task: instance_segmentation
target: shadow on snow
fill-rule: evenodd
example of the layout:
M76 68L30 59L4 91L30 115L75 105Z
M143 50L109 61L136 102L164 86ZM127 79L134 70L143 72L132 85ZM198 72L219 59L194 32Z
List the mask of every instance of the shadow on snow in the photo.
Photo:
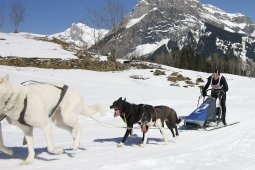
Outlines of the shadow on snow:
M8 147L13 150L13 155L10 156L4 153L0 152L0 159L18 159L25 160L28 155L28 149L25 147ZM47 147L43 147L45 148L35 148L35 159L46 161L51 161L60 160L56 158L46 158L39 155L43 153L48 153L50 155L57 155L55 154L50 153L47 151ZM66 155L71 158L74 157L75 152L74 154L72 151L74 150L70 149L64 149L64 153L62 154ZM84 148L79 148L79 149L83 150L87 150Z
M127 140L125 144L126 146L139 145L142 139L141 137L138 137L134 136L136 137L131 137L127 138ZM95 139L94 142L104 143L109 142L120 143L122 139L122 137L119 137L115 138L109 138L99 139ZM161 138L148 138L148 143L158 144L157 142L161 143L162 142L163 142Z

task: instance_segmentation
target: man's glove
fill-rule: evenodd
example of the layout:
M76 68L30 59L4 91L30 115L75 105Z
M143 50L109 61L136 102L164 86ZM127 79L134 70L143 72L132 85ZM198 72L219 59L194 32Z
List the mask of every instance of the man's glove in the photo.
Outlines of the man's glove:
M203 97L207 96L207 92L203 90L202 93Z

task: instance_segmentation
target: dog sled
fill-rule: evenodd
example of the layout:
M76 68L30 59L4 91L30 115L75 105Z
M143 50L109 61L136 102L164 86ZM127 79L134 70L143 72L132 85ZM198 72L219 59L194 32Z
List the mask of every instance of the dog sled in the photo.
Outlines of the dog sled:
M210 95L205 96L201 95L199 97L197 107L190 115L185 118L184 119L184 126L191 129L197 129L202 128L206 130L212 130L217 129L235 124L240 122L237 122L226 125L223 125L222 120L222 111L221 102L222 96L226 93L222 90L214 90L213 92L211 88L206 91L210 91L215 94L213 97ZM199 103L202 98L203 102L200 106Z

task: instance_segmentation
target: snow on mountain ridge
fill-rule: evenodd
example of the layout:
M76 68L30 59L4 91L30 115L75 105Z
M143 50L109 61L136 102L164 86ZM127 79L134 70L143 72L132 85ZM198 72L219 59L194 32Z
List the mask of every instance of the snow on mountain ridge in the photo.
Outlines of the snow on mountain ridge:
M98 40L102 39L108 32L108 30L104 29L97 29L99 30L90 27L82 23L73 23L72 26L63 32L51 35L50 37L54 37L62 40L68 43L75 44L76 46L83 47L87 47L87 48L93 45L95 41L95 37Z
M211 11L211 13L215 12L226 13L225 11L210 4L203 4L203 7L207 9L209 10L207 11Z
M245 27L250 26L248 25L253 24L248 17L243 14L239 13L228 13L214 6L207 4L203 4L204 9L208 12L205 16L204 14L205 18L206 18L210 20L211 19L215 22L219 22L219 20L221 24L225 25L223 28L228 31L235 32L244 33L248 33L244 31ZM238 28L240 30L235 30ZM231 30L232 29L234 30Z
M207 12L209 12L213 14L217 14L218 13L224 15L226 15L231 18L240 17L245 17L245 15L241 13L228 13L225 11L221 9L210 4L203 4L203 7L209 11Z
M250 25L250 24L254 24L248 17L243 14L239 13L228 13L221 9L209 4L203 4L196 0L178 0L180 1L172 0L152 0L142 0L134 7L133 12L128 15L125 20L124 25L135 25L130 23L132 23L134 19L139 18L148 14L152 12L154 8L156 8L160 11L165 11L169 9L170 7L178 11L183 11L183 14L187 14L192 15L196 18L197 21L200 20L210 21L213 22L219 26L220 24L223 29L226 28L229 30L229 28L234 30L234 32L240 32L241 29L243 33L244 32L249 34L251 33L244 29Z

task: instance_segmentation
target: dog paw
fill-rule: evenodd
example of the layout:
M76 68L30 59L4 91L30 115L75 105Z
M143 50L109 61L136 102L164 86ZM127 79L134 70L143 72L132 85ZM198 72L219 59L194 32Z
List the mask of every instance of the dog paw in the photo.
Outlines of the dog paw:
M130 137L138 137L138 135L137 134L134 134L130 135Z
M122 142L118 144L117 147L123 147L124 146L124 142L123 144Z
M34 154L33 153L29 155L28 156L25 161L21 162L20 165L23 165L21 166L26 165L32 164L32 163L34 159Z
M56 154L63 154L64 153L64 149L60 147L55 147L57 148L47 150L51 153Z
M140 146L142 148L144 148L146 145L147 144L141 143Z
M63 154L64 153L64 149L60 147L56 147L55 149L55 153L58 154Z
M75 144L73 147L73 150L78 150L79 149L79 145L76 146Z
M33 160L26 160L20 163L21 166L28 165L32 164Z
M80 143L76 143L76 141L73 145L73 150L77 150L80 146Z

